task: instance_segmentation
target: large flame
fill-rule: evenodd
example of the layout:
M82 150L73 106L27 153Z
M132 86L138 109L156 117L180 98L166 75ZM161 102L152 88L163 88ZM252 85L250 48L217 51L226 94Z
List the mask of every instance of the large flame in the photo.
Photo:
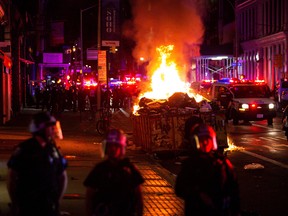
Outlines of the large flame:
M152 74L150 86L150 91L140 93L139 99L143 98L143 97L151 99L159 100L163 99L163 100L167 99L175 93L180 92L187 93L189 97L193 97L198 102L203 100L203 96L194 93L191 89L189 83L182 81L178 71L176 63L170 58L174 47L173 45L164 46L164 45L157 48L159 55L159 66ZM134 115L140 107L138 105L134 105L133 110Z
M147 98L154 99L166 99L168 98L176 92L189 92L189 84L186 83L181 80L176 65L174 61L169 59L169 58L174 47L173 45L169 45L167 46L162 46L156 49L158 50L159 56L160 66L154 72L151 79L151 87L152 91L144 93L142 96Z

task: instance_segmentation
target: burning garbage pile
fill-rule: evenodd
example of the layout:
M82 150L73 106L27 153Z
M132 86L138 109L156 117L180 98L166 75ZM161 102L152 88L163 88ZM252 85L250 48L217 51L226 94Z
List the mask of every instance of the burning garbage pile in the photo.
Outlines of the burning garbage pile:
M176 65L173 61L169 61L170 54L173 49L172 45L168 46L162 46L157 49L160 55L160 61L159 66L153 73L151 78L150 89L144 93L140 94L137 104L134 106L133 125L133 141L136 145L141 146L145 150L149 152L157 150L171 150L180 148L183 138L184 128L185 122L193 113L199 107L198 102L202 100L202 97L193 93L189 85L181 80Z
M190 97L187 93L180 92L176 92L171 96L167 99L152 99L144 97L141 98L139 102L139 108L135 114L135 115L148 114L172 113L185 113L190 112L194 110L197 110L199 106L194 97Z
M140 94L139 101L134 107L134 115L159 113L168 112L175 112L175 110L179 111L184 112L188 110L191 111L191 109L186 108L198 108L198 102L202 100L202 96L193 93L188 84L182 81L180 77L175 63L169 59L170 56L173 49L173 44L168 46L162 46L157 49L160 57L159 58L160 63L158 68L153 73L150 85L150 91Z
M216 129L218 146L227 148L227 135L223 116L214 114L210 112L200 112L196 114L194 112L200 110L200 102L202 102L205 98L200 95L193 93L189 86L185 82L181 81L176 65L173 61L169 61L170 52L173 50L173 46L163 46L158 49L161 62L151 77L151 82L150 91L141 94L137 103L134 107L133 124L133 142L148 152L166 150L174 150L183 148L184 125L187 119L193 115L199 115L205 123L211 124Z

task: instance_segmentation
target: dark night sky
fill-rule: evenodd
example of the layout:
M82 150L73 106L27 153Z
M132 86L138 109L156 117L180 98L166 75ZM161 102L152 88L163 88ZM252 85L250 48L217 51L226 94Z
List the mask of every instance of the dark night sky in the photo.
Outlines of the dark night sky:
M47 12L51 15L52 20L60 21L64 21L65 25L65 37L66 43L72 44L79 38L80 34L80 13L81 9L85 9L97 4L99 0L47 0L48 4L48 8ZM97 36L97 7L95 7L83 12L83 37L86 40L93 46L93 41ZM19 2L22 6L31 10L35 10L35 2L38 2L38 0L30 0L26 1L20 0L14 0ZM232 10L227 10L227 6L230 7L230 5L227 5L227 1L224 1L225 12L226 10L225 16L228 16L227 12ZM129 0L120 0L122 4L125 2L125 4L129 2Z
M65 35L65 39L67 43L73 43L80 35L80 13L81 9L84 9L96 4L95 1L88 0L84 1L74 0L50 0L49 3L49 10L51 13L51 19L53 20L60 21L64 21ZM83 37L85 32L87 31L85 31L88 24L86 18L92 15L93 13L95 17L95 8L91 8L93 9L86 11L82 13L83 17ZM90 17L90 19L89 26L93 21L93 17ZM86 36L90 32L87 32ZM88 28L91 29L90 25ZM97 20L95 20L96 24Z
M97 15L98 7L92 7L98 4L98 0L49 0L49 10L51 14L53 20L64 21L65 25L65 39L67 43L74 43L80 36L80 13L81 9L86 11L82 11L83 27L83 37L88 44L92 47L96 45L95 41L97 37ZM127 7L129 0L120 0L122 6ZM91 7L93 8L86 10L84 10Z
M47 12L51 14L51 20L56 21L64 21L65 35L65 41L70 44L75 42L79 38L80 34L80 13L81 9L85 9L97 4L97 0L50 0L48 10ZM96 29L97 27L97 7L95 7L82 13L83 17L83 37L87 38L87 40L90 40L89 35L94 34L93 29L94 31L93 23ZM86 28L88 28L90 32L86 32Z

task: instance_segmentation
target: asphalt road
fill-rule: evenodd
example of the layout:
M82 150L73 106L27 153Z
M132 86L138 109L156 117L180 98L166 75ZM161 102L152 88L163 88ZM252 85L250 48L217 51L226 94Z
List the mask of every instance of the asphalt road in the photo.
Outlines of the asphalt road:
M234 126L229 123L228 132L231 139L238 149L228 152L228 157L234 165L238 178L239 182L242 210L248 215L255 215L268 216L272 215L283 216L288 216L288 208L286 208L288 197L288 177L287 173L288 167L288 144L281 130L280 118L275 118L273 127L267 127L265 122L255 122L251 125L244 125ZM64 213L75 215L83 214L84 204L84 189L82 184L83 180L93 166L101 157L101 140L104 139L96 134L95 129L95 121L91 120L88 113L84 115L72 112L65 114L65 121L61 121L64 137L65 138L57 143L68 159L70 167L73 167L73 172L70 171L68 189L61 205ZM29 136L27 128L31 115L21 115L21 118L16 120L9 125L1 127L0 134L0 215L6 215L8 198L5 186L5 163L16 144ZM159 164L166 169L162 169L158 165L157 170L161 172L161 176L173 185L174 182L181 165L181 160L173 158L171 152L162 152L162 157L150 157L154 164ZM128 134L131 143L133 138L131 120L125 116L125 111L117 114L112 123L123 129ZM139 158L139 154L133 158ZM133 143L129 144L133 147Z
M273 127L267 127L265 121L256 122L252 122L252 125L245 125L233 126L230 122L227 128L230 140L234 145L234 149L227 152L227 156L233 164L238 177L240 191L241 205L243 211L243 215L251 215L272 216L270 215L284 216L288 215L287 203L288 197L288 143L283 131L281 129L281 120L278 116L274 121ZM160 164L172 173L175 178L180 170L182 158L173 158L171 154L161 152L158 156Z
M57 144L60 148L62 153L68 160L68 166L67 170L68 176L68 187L60 206L63 215L78 216L85 215L85 190L83 182L87 175L95 164L101 160L102 151L101 144L103 138L96 133L95 129L96 121L90 118L89 112L84 114L70 112L66 112L58 118L61 122L64 138L63 140L58 140ZM123 129L128 135L129 142L127 149L127 155L138 168L142 174L145 181L143 187L144 211L144 215L148 216L161 215L183 215L183 201L176 196L172 186L173 182L170 178L170 173L153 160L150 156L133 145L132 138L132 126L131 119L127 117L129 113L117 111L113 116L111 123L113 127L117 127ZM0 127L0 216L7 216L9 211L8 207L9 199L7 192L6 186L7 174L6 176L7 168L6 163L15 146L20 142L30 136L28 130L28 125L31 118L31 114L35 113L35 110L26 109L23 113L7 125Z

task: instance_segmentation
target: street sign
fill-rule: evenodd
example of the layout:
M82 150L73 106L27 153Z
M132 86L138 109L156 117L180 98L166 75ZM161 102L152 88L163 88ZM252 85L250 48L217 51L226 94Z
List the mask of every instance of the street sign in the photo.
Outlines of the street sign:
M99 50L98 53L98 81L101 82L106 83L107 81L107 66L106 51L104 50Z
M119 47L120 43L119 41L115 41L111 40L107 41L109 40L103 40L102 42L102 46L117 47Z
M88 48L87 51L87 60L97 60L98 58L98 49L90 48Z

